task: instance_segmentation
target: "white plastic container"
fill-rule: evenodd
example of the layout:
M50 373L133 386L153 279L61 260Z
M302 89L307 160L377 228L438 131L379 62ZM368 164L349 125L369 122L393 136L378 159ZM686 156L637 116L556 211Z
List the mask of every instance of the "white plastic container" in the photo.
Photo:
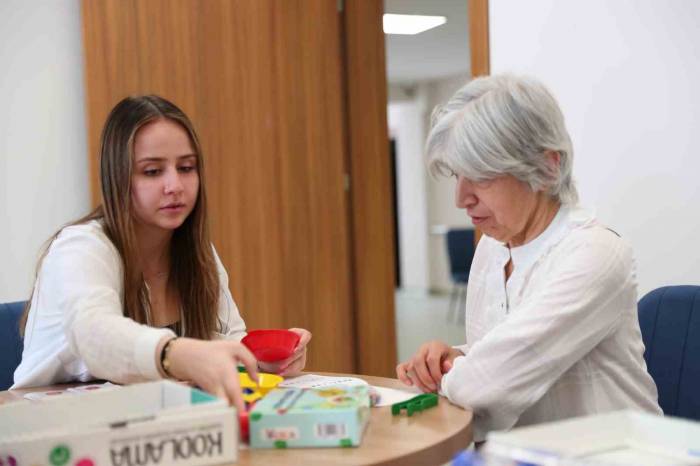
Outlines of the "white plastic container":
M488 435L484 453L489 456L542 465L597 465L632 465L639 466L700 465L700 423L672 417L666 417L631 411L621 411L584 417L526 427L516 428L508 432L493 432Z

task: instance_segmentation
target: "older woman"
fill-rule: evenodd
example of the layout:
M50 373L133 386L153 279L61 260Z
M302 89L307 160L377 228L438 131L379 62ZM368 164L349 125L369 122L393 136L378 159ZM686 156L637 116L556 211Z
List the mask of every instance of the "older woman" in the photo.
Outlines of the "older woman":
M451 347L439 340L423 344L411 359L396 366L399 379L426 392L439 390L453 402L474 410L475 441L484 440L487 431L627 408L660 413L655 385L646 370L637 313L635 264L630 246L614 232L597 221L593 215L577 205L578 195L572 178L573 152L562 114L555 99L541 83L530 79L505 75L475 79L458 91L445 106L436 112L426 146L431 172L453 175L456 179L456 205L467 213L484 234L477 248L469 277L466 307L466 345Z

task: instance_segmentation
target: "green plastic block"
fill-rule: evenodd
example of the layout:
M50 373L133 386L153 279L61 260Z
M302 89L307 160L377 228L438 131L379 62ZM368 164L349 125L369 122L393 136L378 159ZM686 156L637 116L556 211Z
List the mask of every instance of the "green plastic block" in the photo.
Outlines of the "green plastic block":
M398 415L401 411L405 409L408 416L412 416L414 412L418 412L437 406L438 402L438 396L433 393L424 393L408 400L398 403L392 404L392 415Z
M250 421L257 421L261 419L262 418L262 414L258 412L252 412L249 417Z
M287 442L283 440L276 440L274 443L274 447L278 449L286 449L287 447Z
M340 440L340 446L344 448L352 447L352 440L348 438L345 438Z

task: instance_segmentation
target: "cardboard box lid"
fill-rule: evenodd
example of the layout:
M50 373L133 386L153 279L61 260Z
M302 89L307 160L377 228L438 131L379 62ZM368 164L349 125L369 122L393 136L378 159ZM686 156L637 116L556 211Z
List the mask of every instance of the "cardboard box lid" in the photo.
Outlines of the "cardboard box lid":
M45 431L76 431L92 426L103 426L150 418L157 419L181 415L189 411L228 408L227 403L200 390L170 381L165 380L131 385L112 390L99 391L34 401L26 400L0 405L0 443L11 440L9 438Z

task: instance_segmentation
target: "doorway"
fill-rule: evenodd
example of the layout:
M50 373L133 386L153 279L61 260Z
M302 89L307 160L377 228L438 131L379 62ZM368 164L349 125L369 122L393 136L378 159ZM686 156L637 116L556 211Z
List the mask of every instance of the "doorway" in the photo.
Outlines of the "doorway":
M396 295L397 348L399 361L406 360L425 341L438 338L451 344L463 343L464 335L463 325L455 318L448 319L449 299L452 283L449 272L445 238L447 228L472 226L466 214L455 207L453 199L454 180L446 178L431 178L427 171L423 148L428 132L432 109L445 101L471 78L468 7L466 0L384 0L385 14L433 16L445 18L443 24L416 34L385 34L388 92L387 115L396 173L394 190L396 194L397 256L398 277Z

